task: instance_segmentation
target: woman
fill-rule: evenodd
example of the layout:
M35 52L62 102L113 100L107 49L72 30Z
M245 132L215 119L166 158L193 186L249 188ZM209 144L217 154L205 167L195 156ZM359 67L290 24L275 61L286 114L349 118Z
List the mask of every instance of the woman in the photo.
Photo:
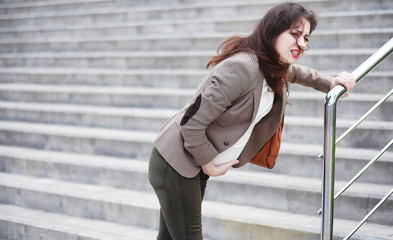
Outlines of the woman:
M341 73L335 78L321 74L311 69L294 64L307 49L311 32L315 29L317 22L315 15L298 4L292 3L285 3L276 6L267 12L251 35L247 37L233 37L224 42L219 48L218 56L213 57L206 67L213 66L212 70L206 77L189 103L165 124L155 142L149 165L149 179L156 192L161 206L158 240L171 239L177 240L202 239L201 214L201 205L207 180L211 176L223 175L232 167L240 167L247 163L261 148L277 129L283 116L288 94L288 82L297 83L325 92L340 83L350 92L353 88L356 80L348 73Z

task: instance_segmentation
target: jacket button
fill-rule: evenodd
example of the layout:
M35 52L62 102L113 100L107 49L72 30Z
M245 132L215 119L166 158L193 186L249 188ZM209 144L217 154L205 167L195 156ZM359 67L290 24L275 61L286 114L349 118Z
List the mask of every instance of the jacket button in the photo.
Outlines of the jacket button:
M227 146L229 145L229 142L228 141L224 141L224 145Z

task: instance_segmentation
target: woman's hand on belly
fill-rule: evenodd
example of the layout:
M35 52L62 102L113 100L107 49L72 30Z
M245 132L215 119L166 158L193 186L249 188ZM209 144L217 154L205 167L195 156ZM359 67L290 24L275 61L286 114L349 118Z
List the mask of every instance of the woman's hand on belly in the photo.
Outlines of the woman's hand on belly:
M202 165L202 168L203 172L209 176L218 176L225 175L228 170L234 165L238 164L240 162L237 160L232 160L232 161L222 164L218 165L214 165L213 161L209 162L208 164Z

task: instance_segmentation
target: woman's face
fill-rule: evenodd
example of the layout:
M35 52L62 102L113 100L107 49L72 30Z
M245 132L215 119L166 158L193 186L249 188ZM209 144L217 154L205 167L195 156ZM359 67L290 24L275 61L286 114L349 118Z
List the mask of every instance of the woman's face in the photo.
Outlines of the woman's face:
M283 63L287 63L292 64L296 62L306 49L307 50L310 32L310 23L306 19L302 18L299 25L295 25L289 29L280 34L276 39L275 44L275 48L279 55L279 61Z

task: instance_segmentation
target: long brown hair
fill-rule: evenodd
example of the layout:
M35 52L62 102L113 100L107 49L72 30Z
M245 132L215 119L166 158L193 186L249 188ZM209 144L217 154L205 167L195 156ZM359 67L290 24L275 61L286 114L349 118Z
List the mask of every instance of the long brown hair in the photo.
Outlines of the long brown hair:
M299 4L295 3L283 3L270 9L260 21L254 30L252 34L246 37L236 36L232 36L221 44L217 50L217 56L213 56L206 66L207 67L216 65L227 58L239 52L247 52L254 53L258 58L260 68L270 88L276 93L282 95L282 91L285 84L287 90L288 88L288 72L289 64L284 64L279 62L279 55L275 48L275 41L278 36L295 25L299 24L302 18L306 19L310 24L310 34L316 28L317 22L315 14L311 11L309 11Z

